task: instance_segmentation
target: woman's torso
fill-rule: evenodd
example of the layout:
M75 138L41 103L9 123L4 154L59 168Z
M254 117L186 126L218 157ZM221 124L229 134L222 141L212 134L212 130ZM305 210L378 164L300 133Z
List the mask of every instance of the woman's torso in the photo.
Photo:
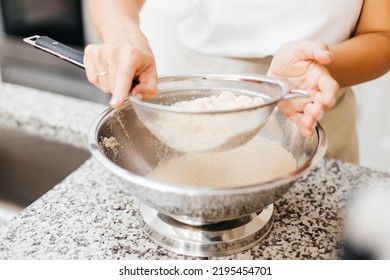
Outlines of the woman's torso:
M179 40L188 48L204 54L222 56L251 58L272 55L279 46L286 42L302 40L310 40L333 45L349 38L357 23L363 4L363 0L197 0L195 5L181 21L178 26L178 32Z

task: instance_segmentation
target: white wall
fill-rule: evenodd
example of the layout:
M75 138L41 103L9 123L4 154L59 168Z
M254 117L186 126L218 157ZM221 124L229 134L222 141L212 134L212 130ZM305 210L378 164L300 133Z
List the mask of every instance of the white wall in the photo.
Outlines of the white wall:
M354 87L358 104L358 120L357 124L359 139L361 162L362 165L385 171L390 172L390 87L390 73L370 82Z

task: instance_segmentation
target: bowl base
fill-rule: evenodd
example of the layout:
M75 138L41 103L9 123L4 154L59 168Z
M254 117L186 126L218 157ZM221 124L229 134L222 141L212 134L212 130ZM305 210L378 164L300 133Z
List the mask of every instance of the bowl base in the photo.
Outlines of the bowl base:
M247 249L257 244L270 232L273 222L273 204L269 205L259 212L248 215L244 217L212 224L194 226L179 221L167 215L160 213L156 210L146 205L141 203L139 209L139 220L142 228L147 235L156 243L176 253L185 255L201 257L221 256L236 253Z

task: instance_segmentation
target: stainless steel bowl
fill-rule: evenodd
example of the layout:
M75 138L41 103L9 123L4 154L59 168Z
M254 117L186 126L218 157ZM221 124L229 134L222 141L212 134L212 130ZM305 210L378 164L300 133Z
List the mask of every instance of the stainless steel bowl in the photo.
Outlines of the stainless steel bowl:
M128 101L118 110L108 109L99 116L92 125L89 135L90 150L95 158L122 181L124 189L130 194L138 198L140 202L160 212L190 224L207 224L242 217L259 211L279 198L306 172L320 161L326 151L326 137L321 126L317 125L314 136L310 137L303 137L299 132L296 125L275 109L265 125L259 133L263 137L277 143L293 154L298 163L297 170L270 181L252 185L244 185L233 188L212 188L167 184L144 177L156 167L160 160L180 153L163 143L150 132L138 118L133 108L132 103Z

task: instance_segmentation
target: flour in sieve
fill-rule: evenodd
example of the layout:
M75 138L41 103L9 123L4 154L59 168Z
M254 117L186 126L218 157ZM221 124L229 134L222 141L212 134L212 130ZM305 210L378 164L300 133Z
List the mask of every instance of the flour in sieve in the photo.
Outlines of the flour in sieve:
M264 100L260 97L252 97L244 95L236 95L229 91L224 91L219 94L208 97L197 98L193 100L185 101L178 102L173 104L172 106L181 108L196 109L210 109L217 110L240 109L247 108L253 106L264 104Z
M177 184L204 187L227 188L261 183L288 174L297 168L297 163L293 155L274 142L257 136L244 145L235 149L219 153L201 154L187 154L165 161L161 161L155 169L146 176L149 178L171 184Z
M260 129L262 124L258 121L262 119L257 110L250 110L246 111L223 114L206 114L164 113L159 116L150 129L159 138L168 145L176 149L187 152L199 152L213 150L218 151L236 147L245 143L255 135ZM251 97L243 95L236 95L230 91L225 91L220 94L196 99L188 101L184 101L173 104L172 106L180 108L202 110L220 110L241 109L264 104L264 100L259 97Z

